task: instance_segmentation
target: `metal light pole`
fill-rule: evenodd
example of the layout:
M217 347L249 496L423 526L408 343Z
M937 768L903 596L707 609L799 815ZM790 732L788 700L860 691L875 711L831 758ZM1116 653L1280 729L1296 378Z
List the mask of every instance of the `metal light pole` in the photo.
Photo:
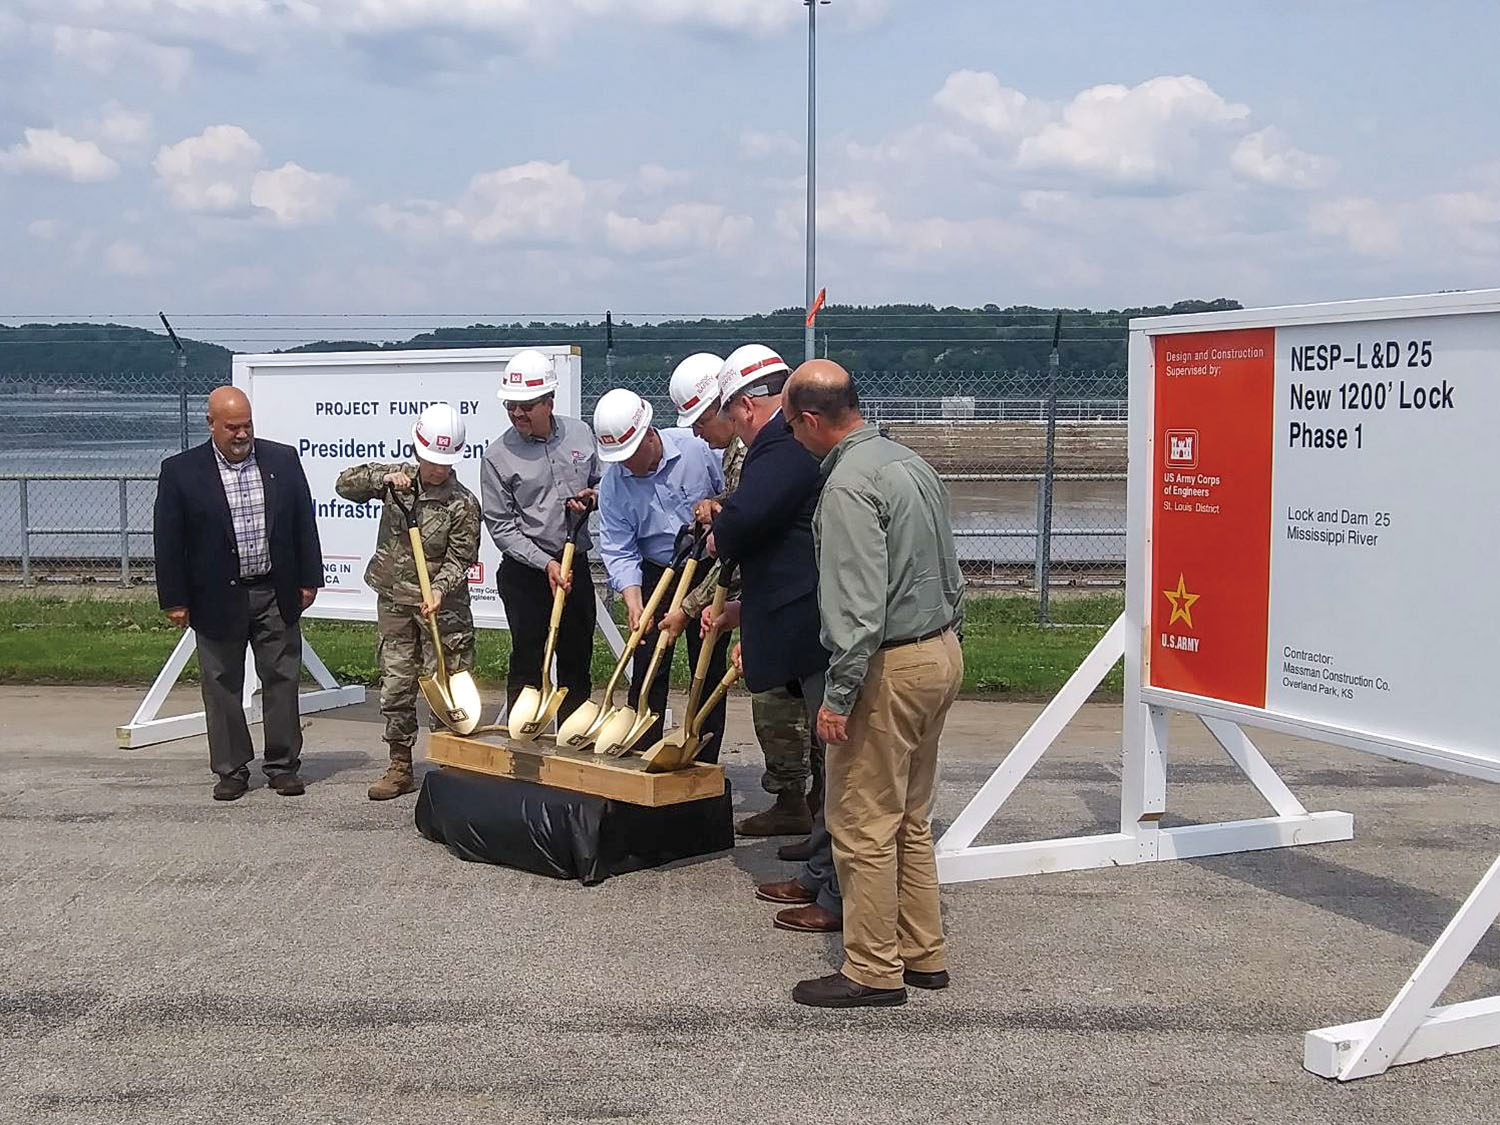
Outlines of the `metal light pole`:
M815 207L816 161L816 7L829 4L832 0L802 0L809 13L808 32L808 95L806 234L807 257L806 266L806 294L805 311L811 311L817 292L815 277L816 216ZM810 324L805 327L804 346L804 357L807 361L816 357L815 326Z

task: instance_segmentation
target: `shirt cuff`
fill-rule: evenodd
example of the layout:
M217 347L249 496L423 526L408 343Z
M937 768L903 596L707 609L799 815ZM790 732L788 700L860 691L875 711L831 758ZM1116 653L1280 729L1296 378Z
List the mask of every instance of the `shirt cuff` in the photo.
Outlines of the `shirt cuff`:
M845 688L829 683L825 690L823 704L829 711L845 717L851 713L856 702L859 692L859 687Z

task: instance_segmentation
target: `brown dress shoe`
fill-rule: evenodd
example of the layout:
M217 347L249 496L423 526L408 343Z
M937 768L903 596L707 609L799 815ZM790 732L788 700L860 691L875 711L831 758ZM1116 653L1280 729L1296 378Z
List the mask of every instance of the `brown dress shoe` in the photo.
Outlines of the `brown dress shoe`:
M929 971L920 971L906 968L903 973L904 983L909 986L929 990L939 990L947 988L950 982L949 972L945 970Z
M813 933L830 933L842 931L842 917L833 913L814 903L807 905L790 908L777 913L774 920L774 925L779 928L791 931Z
M763 884L756 887L756 897L763 901L784 904L807 904L816 902L816 893L809 890L795 879L787 881Z
M305 794L305 784L295 770L289 770L273 776L268 779L268 784L271 789L282 796L299 796Z
M905 1004L907 999L906 988L886 989L871 988L845 977L841 972L824 977L801 981L794 987L793 998L797 1003L811 1006L833 1008L848 1008L864 1006L895 1006Z

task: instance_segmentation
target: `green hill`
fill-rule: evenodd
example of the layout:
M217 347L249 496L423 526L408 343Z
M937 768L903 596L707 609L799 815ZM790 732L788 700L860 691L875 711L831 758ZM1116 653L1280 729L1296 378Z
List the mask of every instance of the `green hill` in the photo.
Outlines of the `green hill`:
M883 393L968 394L983 397L1042 393L1056 310L1030 306L963 308L913 304L874 306L828 306L818 315L818 349L865 377L879 378ZM165 333L111 324L30 324L0 328L0 387L11 390L64 385L143 390L177 388L180 379L177 353ZM765 342L793 360L803 354L803 314L796 308L741 318L618 323L613 326L614 383L659 391L663 379L683 356L697 350L726 354L741 343ZM1133 317L1240 308L1237 302L1221 299L1112 310L1064 309L1060 362L1068 377L1064 394L1109 398L1123 395L1127 322ZM527 344L576 344L583 350L585 398L607 390L605 325L598 322L534 322L433 329L395 344L342 339L310 343L292 351L523 346ZM230 352L220 346L184 338L188 389L198 392L229 379Z

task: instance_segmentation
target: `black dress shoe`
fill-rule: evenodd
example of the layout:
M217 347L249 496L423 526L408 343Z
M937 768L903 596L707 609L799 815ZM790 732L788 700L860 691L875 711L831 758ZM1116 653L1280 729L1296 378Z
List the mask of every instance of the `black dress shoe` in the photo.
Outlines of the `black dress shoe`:
M847 1008L869 1006L895 1006L904 1004L908 998L905 988L889 989L870 988L848 978L840 972L824 977L801 981L793 988L793 998L797 1003L809 1006L829 1008Z
M778 858L784 861L793 862L804 862L812 857L814 850L811 838L795 843L780 846L777 851Z
M291 770L276 775L268 779L268 786L281 796L297 796L305 794L305 784L295 770Z
M909 986L929 990L939 990L947 988L950 982L949 974L945 969L933 972L925 972L909 969L903 971L903 982Z
M213 799L217 801L233 801L243 796L248 791L248 783L246 779L235 775L221 777L216 783L212 792Z

